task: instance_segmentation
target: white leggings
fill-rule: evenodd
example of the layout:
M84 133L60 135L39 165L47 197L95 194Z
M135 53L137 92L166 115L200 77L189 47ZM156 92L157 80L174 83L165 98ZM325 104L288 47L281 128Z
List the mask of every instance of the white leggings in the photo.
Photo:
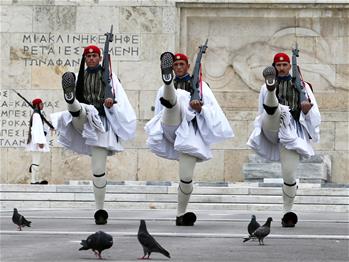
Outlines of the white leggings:
M30 153L32 154L32 156L31 171L31 183L39 182L40 169L41 159L42 152L34 151Z
M292 209L297 190L296 179L296 170L299 164L299 159L300 161L299 154L294 150L288 150L282 147L280 151L280 157L282 174L284 183L282 188L283 192L283 205L284 213L290 212Z
M278 135L280 125L280 121L281 111L279 107L279 104L274 90L273 92L268 91L266 98L265 96L264 105L265 105L269 107L276 108L273 114L263 114L262 124L262 128L263 132L266 137L271 143L276 144L279 142Z
M283 190L283 203L284 213L291 211L296 193L297 188L296 181L296 170L298 166L299 162L299 154L294 150L289 150L282 146L280 152L280 158L282 175L284 183L282 188ZM273 91L268 91L264 101L263 102L265 106L269 107L271 111L267 112L263 115L262 124L262 128L263 132L266 137L271 143L275 144L279 143L278 133L279 133L281 111L279 105L276 95L275 90Z
M169 101L172 106L173 104L173 108L168 108L164 107L164 109L162 117L162 121L165 125L178 126L181 122L181 115L179 103L178 104L177 98L176 91L173 84L172 82L170 85L165 85L164 89L163 98Z
M187 154L179 153L179 178L180 178L178 190L178 195L177 216L183 215L186 211L187 207L191 194L193 190L193 185L192 181L195 167L197 161L196 157ZM176 91L172 83L169 85L165 85L164 90L163 98L167 100L174 107L170 108L164 107L162 118L162 124L170 126L177 126L182 122L180 107L177 98Z
M106 163L108 154L108 150L104 148L98 147L91 147L91 161L93 177L93 187L95 198L96 210L103 209L105 197L107 181L105 174L106 172ZM75 99L72 104L67 103L68 107L68 111L72 114L73 118L72 120L72 124L76 130L81 134L83 130L83 127L87 120L86 111L84 107Z
M108 152L108 150L104 148L98 147L92 147L91 150L91 160L93 176L93 188L95 196L96 209L99 210L99 209L103 209L104 205L107 181L105 173L106 173L106 164Z
M71 104L67 103L68 106L68 110L73 116L72 123L73 127L80 133L82 133L83 127L87 120L86 111L84 107L79 103L77 99L74 99L74 102ZM79 114L78 116L74 116L73 113Z
M197 161L196 157L186 154L180 153L179 158L179 175L180 179L179 183L178 194L177 217L183 215L186 211L187 206L192 192L193 190L193 185L192 181L194 173L194 169Z

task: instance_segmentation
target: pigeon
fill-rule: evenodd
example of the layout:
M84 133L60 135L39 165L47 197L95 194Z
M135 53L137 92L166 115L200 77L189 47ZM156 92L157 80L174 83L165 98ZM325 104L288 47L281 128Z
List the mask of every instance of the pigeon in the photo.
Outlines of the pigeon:
M149 259L150 256L152 252L156 252L160 253L169 258L170 258L170 255L168 251L167 251L162 247L160 245L149 233L147 230L145 221L144 220L140 220L140 224L137 237L138 237L138 241L139 241L143 248L144 254L145 255L139 259ZM149 257L145 258L147 254L148 256Z
M256 229L249 237L245 238L244 238L243 242L245 242L249 240L254 237L258 239L259 241L259 245L264 245L263 239L268 235L269 235L270 231L270 227L271 221L273 221L271 217L268 217L268 218L264 225Z
M88 236L86 240L81 240L81 241L82 248L81 246L79 250L87 250L92 249L92 250L99 259L102 259L101 254L103 250L108 249L113 246L113 237L110 235L102 231L99 231L95 233Z
M19 214L17 208L14 208L12 219L13 223L17 225L20 232L22 229L22 227L28 226L26 227L31 227L31 221L28 221L23 215Z
M251 220L249 224L248 225L247 229L250 236L251 236L254 231L261 226L260 225L256 220L256 217L257 216L253 215L251 216Z

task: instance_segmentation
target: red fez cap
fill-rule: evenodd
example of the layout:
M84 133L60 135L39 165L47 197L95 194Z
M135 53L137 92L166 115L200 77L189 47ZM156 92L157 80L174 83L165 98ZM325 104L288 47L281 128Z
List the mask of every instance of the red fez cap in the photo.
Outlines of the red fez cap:
M93 45L88 45L90 46L85 47L83 54L84 55L86 55L90 53L97 53L99 56L101 51L97 46Z
M43 103L41 99L39 98L35 98L32 102L33 106L40 105L38 104Z
M284 53L277 53L274 57L274 63L282 62L286 62L290 63L290 59L288 55Z
M176 53L178 54L175 54L175 58L174 61L183 60L187 62L188 64L188 57L184 54L180 53Z

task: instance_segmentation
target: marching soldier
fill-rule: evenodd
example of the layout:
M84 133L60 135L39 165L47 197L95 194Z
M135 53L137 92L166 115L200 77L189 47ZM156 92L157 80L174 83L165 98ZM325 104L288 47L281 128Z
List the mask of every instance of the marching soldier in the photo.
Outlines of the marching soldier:
M107 224L108 213L104 208L104 202L107 182L106 175L106 166L107 156L124 150L121 144L122 141L126 141L134 137L136 129L136 115L123 88L116 75L112 73L110 84L112 88L113 98L105 97L105 83L102 77L104 68L99 64L102 60L100 48L91 44L84 49L83 56L77 80L74 73L66 72L62 77L62 84L64 95L68 110L61 115L58 120L58 142L67 148L77 153L91 156L92 171L93 179L93 185L96 207L96 211L94 216L96 224Z
M158 91L155 103L155 116L146 124L145 129L148 136L147 144L152 152L161 157L179 161L179 176L178 199L176 222L176 226L193 226L196 220L196 215L192 212L186 212L188 202L193 190L193 176L196 163L208 160L213 157L209 146L225 139L233 137L233 132L223 112L215 98L211 90L205 82L202 82L202 89L201 96L203 101L195 100L190 101L193 90L191 83L191 77L188 72L190 65L188 62L188 57L184 54L178 54L174 55L170 52L166 52L161 55L161 63L162 79L164 84Z
M282 223L283 227L294 227L298 220L297 216L292 210L297 188L295 171L299 163L300 157L309 157L315 154L310 142L319 142L320 136L319 129L321 118L318 106L316 100L310 87L306 82L303 82L305 98L303 101L299 91L295 87L290 74L291 67L289 55L283 53L279 53L274 56L273 66L266 67L263 72L265 83L261 88L259 99L258 115L255 120L254 129L247 143L256 153L265 158L274 161L280 161L283 180L283 209L284 215L282 219Z

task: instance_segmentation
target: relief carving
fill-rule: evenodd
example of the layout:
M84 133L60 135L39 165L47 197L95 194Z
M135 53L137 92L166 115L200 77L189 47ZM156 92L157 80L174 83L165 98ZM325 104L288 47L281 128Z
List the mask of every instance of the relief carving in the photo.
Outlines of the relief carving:
M271 64L273 55L278 52L285 52L291 56L291 49L297 39L300 50L299 64L303 74L311 74L313 78L325 88L349 90L349 86L343 83L349 83L349 76L343 72L336 72L336 65L332 62L333 58L330 53L331 47L321 35L311 29L290 27L282 29L276 32L266 41L253 41L235 50L228 49L229 47L225 48L211 47L209 54L212 58L206 60L205 70L206 76L209 82L215 82L218 84L217 89L235 81L234 78L238 78L251 90L258 92L263 81L261 73L266 66Z

